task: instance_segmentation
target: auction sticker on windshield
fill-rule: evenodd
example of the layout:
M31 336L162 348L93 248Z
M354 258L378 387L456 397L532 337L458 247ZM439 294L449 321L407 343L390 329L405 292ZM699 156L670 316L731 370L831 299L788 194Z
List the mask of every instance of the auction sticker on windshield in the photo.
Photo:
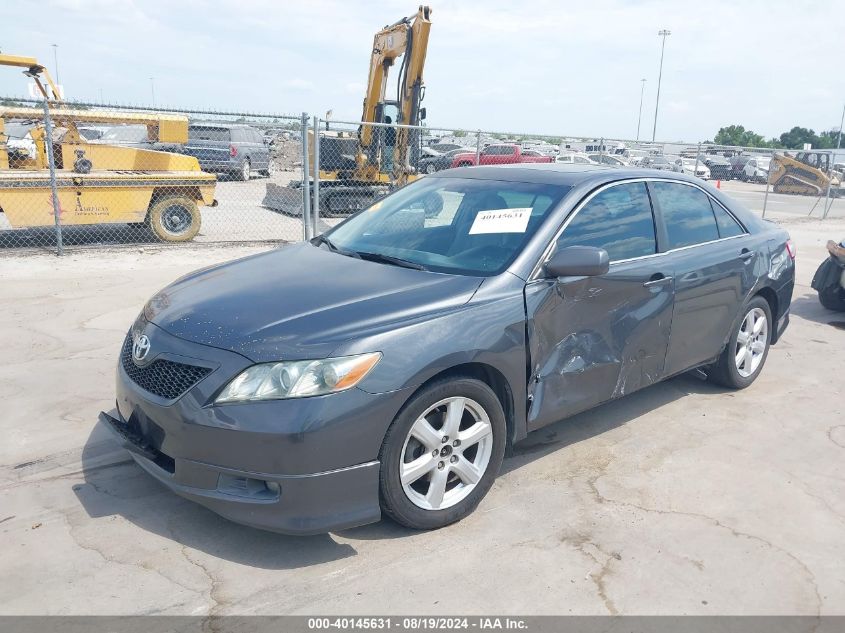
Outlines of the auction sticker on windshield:
M512 208L510 209L487 210L478 212L474 221L470 229L469 234L513 233L525 233L531 212L532 208Z

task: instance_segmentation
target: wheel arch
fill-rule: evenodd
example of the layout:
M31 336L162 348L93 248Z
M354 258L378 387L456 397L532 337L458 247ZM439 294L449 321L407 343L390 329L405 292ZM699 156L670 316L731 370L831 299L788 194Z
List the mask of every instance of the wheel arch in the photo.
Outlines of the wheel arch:
M776 325L778 317L779 300L776 291L768 286L764 286L749 298L752 299L759 296L766 300L769 305L773 321L770 328L770 343L775 344L778 339L778 329Z
M463 377L476 379L490 387L498 399L504 411L507 430L506 455L510 452L516 433L515 407L513 390L505 375L497 368L487 363L474 361L453 365L447 369L442 370L430 377L416 388L406 401L410 401L415 395L433 383L446 379Z

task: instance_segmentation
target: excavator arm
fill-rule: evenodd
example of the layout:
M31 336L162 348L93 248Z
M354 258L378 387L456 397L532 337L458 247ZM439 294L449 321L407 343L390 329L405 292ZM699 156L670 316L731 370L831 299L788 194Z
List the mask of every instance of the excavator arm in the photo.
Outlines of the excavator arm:
M420 6L416 16L404 18L378 32L374 38L362 118L363 123L382 123L384 103L395 103L400 114L396 123L406 125L418 125L424 116L420 106L424 92L423 73L431 24L431 9L427 6ZM360 150L358 160L359 176L366 180L376 179L379 166L379 128L363 125L359 135ZM403 184L413 171L409 161L409 146L417 133L406 128L397 128L396 133L394 171L398 184ZM389 70L400 56L404 56L402 60L396 101L386 101Z

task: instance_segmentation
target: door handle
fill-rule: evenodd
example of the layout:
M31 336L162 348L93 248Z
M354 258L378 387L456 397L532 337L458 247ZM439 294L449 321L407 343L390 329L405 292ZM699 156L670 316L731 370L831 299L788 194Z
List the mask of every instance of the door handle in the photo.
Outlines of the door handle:
M643 283L643 287L653 287L662 285L672 281L673 277L669 276L666 276L661 273L654 273L649 280Z
M755 251L745 249L740 253L739 257L741 260L746 261L750 260L755 254Z

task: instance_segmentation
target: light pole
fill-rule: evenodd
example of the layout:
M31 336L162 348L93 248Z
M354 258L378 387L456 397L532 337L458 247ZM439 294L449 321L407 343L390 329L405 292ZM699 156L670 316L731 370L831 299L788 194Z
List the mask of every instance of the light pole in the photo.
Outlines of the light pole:
M662 38L661 52L659 74L656 99L652 141L654 143L656 136L656 130L658 113L660 93L662 77L663 58L664 58L665 41L667 36L671 35L671 31L667 29L661 29L658 33Z
M58 66L57 57L57 51L58 45L54 43L50 45L53 47L54 59L54 70L56 77L56 84L60 84L59 70Z
M151 105L155 106L155 94L154 83L154 79L155 78L151 77L149 78L150 82L151 94L152 99L152 103Z
M642 111L644 91L645 84L647 80L644 77L641 81L641 96L639 108L638 121L637 131L636 138L637 142L639 140L641 124Z

